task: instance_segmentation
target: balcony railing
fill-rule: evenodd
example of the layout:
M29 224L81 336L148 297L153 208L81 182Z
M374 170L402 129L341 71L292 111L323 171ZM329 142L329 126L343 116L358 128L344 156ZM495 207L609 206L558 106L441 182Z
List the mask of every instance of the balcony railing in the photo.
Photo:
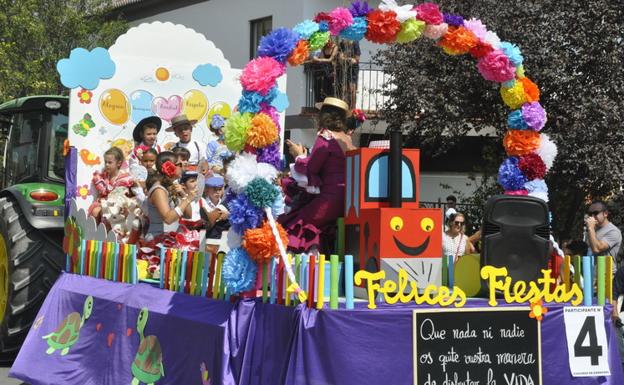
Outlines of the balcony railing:
M347 71L336 71L335 67L310 63L304 66L306 94L306 103L305 107L308 109L314 109L315 104L322 101L327 96L336 96L342 99L350 102L352 108L357 108L370 113L376 112L382 107L386 100L381 91L390 78L380 67L370 62L360 62L357 82L355 90L355 104L349 100L352 98L350 88L351 81L347 75L340 74Z

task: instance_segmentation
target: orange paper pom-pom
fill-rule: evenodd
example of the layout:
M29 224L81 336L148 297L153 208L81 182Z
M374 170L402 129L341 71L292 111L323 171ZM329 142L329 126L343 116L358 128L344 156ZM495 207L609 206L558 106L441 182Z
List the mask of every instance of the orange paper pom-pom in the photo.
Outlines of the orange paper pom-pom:
M467 53L478 44L479 40L475 34L471 31L462 26L455 28L449 28L448 32L442 37L438 43L438 45L442 47L445 52L451 55L458 55Z
M538 132L531 130L509 130L503 139L503 143L506 153L510 156L520 156L529 154L537 149L540 144L540 135Z
M538 86L532 81L526 77L518 79L523 85L525 95L528 102L534 102L539 101L540 97L540 92Z
M247 139L246 143L251 146L257 148L263 148L275 142L278 137L278 130L274 122L269 115L262 113L258 113L252 118L250 127L247 132Z
M379 9L375 9L368 14L367 18L368 24L368 28L365 36L367 40L381 44L389 44L394 42L399 31L400 31L401 25L396 18L396 13L393 11L389 11L385 12Z
M299 41L294 49L288 59L288 63L294 66L301 65L306 61L309 56L309 43L305 40L299 40Z
M244 239L242 245L243 247L254 261L261 263L271 259L271 258L280 254L279 249L270 225L266 220L260 228L245 230ZM276 223L277 228L285 248L288 244L288 237L286 232L280 224Z

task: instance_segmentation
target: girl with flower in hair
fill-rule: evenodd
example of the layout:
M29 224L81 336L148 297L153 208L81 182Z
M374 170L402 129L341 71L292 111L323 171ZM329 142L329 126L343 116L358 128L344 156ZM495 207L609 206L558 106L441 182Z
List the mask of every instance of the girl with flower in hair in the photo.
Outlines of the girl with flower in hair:
M177 229L177 223L196 195L196 190L185 192L182 186L173 181L180 178L180 168L176 166L178 158L173 152L166 151L158 154L156 161L156 171L151 173L148 177L146 182L147 194L147 212L149 221L149 225L147 233L145 237L147 241L154 239L163 234ZM172 207L172 201L174 196L179 198L177 206Z

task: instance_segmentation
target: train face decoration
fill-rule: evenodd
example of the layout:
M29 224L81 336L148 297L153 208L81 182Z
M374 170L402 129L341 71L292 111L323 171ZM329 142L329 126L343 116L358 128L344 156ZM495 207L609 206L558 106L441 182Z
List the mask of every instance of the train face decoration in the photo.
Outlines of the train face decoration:
M381 270L385 270L387 279L397 279L399 269L405 270L412 279L418 282L418 287L423 288L431 283L440 285L441 281L443 217L441 209L431 209L419 208L419 149L403 149L401 157L401 208L390 207L390 184L389 179L390 151L385 149L361 148L347 153L345 217L345 253L356 256L356 270L361 269L373 272Z

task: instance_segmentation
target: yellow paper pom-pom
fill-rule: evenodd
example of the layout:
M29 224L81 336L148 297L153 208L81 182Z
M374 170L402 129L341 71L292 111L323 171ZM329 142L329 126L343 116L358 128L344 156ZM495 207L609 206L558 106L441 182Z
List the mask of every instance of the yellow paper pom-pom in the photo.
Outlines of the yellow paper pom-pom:
M278 137L278 131L276 126L271 117L264 113L258 113L252 118L250 127L247 133L247 144L256 148L263 148L275 142Z
M513 110L520 108L527 100L525 94L523 84L519 81L515 81L513 86L509 87L502 86L500 91L503 101L507 106Z
M424 21L413 19L409 19L401 24L401 28L397 36L396 41L399 43L407 43L413 41L421 36L425 29L426 25Z

